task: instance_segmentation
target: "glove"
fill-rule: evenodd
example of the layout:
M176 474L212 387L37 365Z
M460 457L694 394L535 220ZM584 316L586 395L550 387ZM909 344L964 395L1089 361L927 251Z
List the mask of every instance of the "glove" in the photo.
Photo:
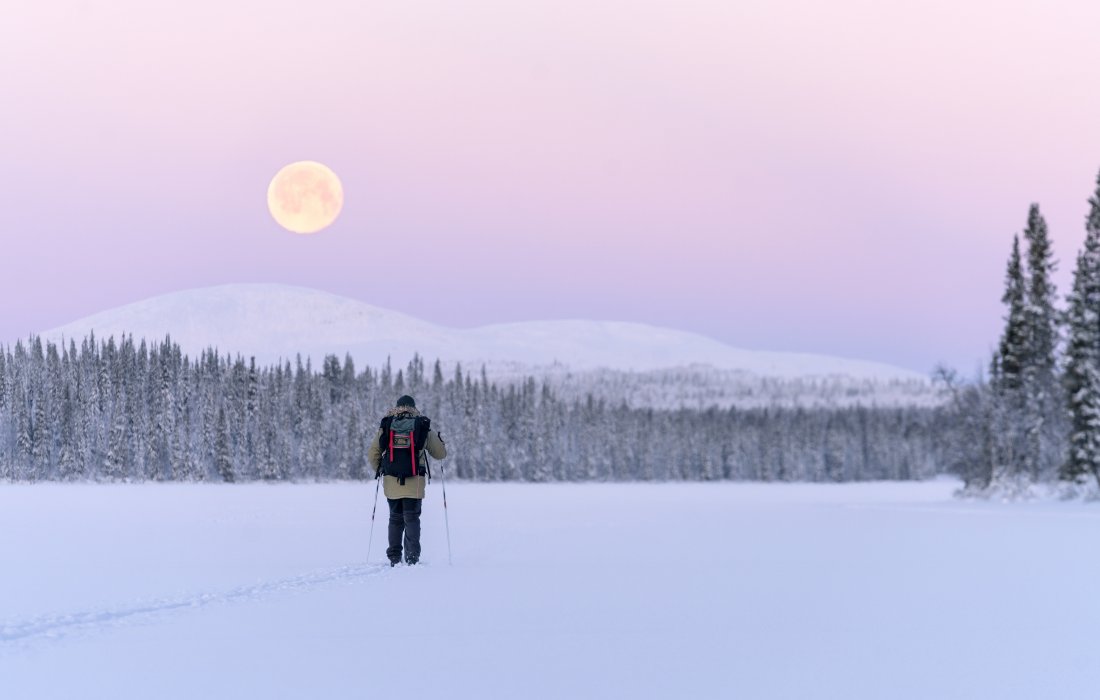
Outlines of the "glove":
M374 477L376 481L382 474L382 468L380 464L376 469L375 475Z

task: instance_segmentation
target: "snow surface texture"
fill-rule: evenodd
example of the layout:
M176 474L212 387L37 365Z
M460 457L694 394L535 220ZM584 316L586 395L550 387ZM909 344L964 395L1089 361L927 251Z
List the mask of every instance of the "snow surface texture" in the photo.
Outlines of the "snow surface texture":
M952 480L913 484L447 484L455 566L448 566L440 488L433 484L424 508L424 565L391 569L383 563L385 501L381 502L371 562L365 561L373 485L2 485L0 501L0 674L5 698L289 698L318 697L533 698L1061 698L1094 698L1100 675L1095 659L1100 560L1090 555L1100 518L1094 504L957 501Z
M457 362L476 374L484 363L491 379L510 380L530 375L560 384L576 378L591 384L603 370L620 373L604 383L621 382L622 373L637 375L630 380L647 388L622 394L653 405L753 405L746 393L760 395L762 378L789 380L840 378L854 387L849 394L846 385L835 393L843 404L859 393L866 403L867 382L880 385L872 398L887 404L926 402L932 394L927 376L881 363L810 354L740 350L701 335L632 323L588 321L549 321L493 325L470 329L447 328L351 299L311 289L283 285L243 284L197 289L160 296L96 314L44 333L49 340L82 339L92 330L100 338L129 334L158 343L168 335L191 355L211 346L233 355L254 356L260 365L310 357L317 368L325 355L352 356L358 367L381 367L390 357L396 372L417 353L430 362L441 358L450 377ZM669 369L689 381L667 382ZM805 386L791 391L805 393Z

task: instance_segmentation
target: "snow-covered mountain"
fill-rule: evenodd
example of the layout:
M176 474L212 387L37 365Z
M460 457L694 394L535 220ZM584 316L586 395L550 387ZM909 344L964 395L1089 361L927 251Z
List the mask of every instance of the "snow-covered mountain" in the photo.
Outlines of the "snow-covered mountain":
M342 357L346 351L360 364L379 365L389 357L399 366L416 353L430 360L460 361L472 367L485 364L527 367L565 366L575 370L605 369L643 371L700 365L781 377L843 375L859 378L917 378L918 373L884 364L809 354L752 351L733 348L702 335L633 323L589 321L547 321L492 325L469 329L446 328L366 303L312 289L270 284L240 284L198 289L163 295L98 313L44 333L48 338L81 338L93 330L100 338L125 333L158 341L169 335L188 352L211 346L236 354L254 355L260 364L308 354L316 361L328 353Z
M733 378L757 382L765 378L800 382L824 380L872 384L924 386L928 380L916 372L886 364L811 354L755 351L735 348L698 334L634 323L571 320L500 324L467 329L445 327L359 301L312 289L274 284L242 284L204 288L163 295L98 313L43 333L49 340L82 339L93 330L98 338L128 334L156 342L168 335L190 354L211 346L231 355L254 356L260 365L309 356L316 367L325 355L352 355L358 367L383 365L389 357L395 367L402 367L417 352L429 362L440 359L450 368L458 361L469 370L479 371L483 363L491 377L505 380L525 375L562 379L615 375L620 386L622 376L646 375L648 383L668 384L668 376L689 375L696 378L694 384L727 383ZM710 385L705 392L712 400L716 387Z

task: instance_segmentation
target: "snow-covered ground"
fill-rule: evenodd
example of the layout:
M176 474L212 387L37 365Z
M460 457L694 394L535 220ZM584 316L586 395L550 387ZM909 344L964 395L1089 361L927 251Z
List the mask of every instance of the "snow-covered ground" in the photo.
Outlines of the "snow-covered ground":
M954 500L952 481L916 484L447 484L455 565L449 566L438 482L425 502L425 563L414 568L382 566L385 502L380 505L371 561L365 561L373 484L269 485L0 485L0 698L909 698L1095 698L1100 686L1100 557L1095 556L1100 506L1080 503L1003 504Z

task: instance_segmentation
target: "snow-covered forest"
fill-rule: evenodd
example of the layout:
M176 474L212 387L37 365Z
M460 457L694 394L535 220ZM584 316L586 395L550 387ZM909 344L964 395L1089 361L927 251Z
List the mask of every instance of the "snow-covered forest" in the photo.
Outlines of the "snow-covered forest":
M833 407L867 405L885 406L938 405L943 402L943 392L925 377L857 377L840 373L803 376L778 376L741 370L696 366L640 371L613 369L556 372L546 371L534 375L537 381L547 383L559 399L583 401L589 393L616 405L623 404L637 408L730 408L797 407ZM499 383L522 382L531 372L516 372L513 376L498 370L495 377Z
M1056 268L1047 225L1038 205L1031 204L1023 237L1028 248L1021 253L1019 236L1014 237L1006 271L1003 299L1006 308L1005 325L997 348L990 359L988 376L966 383L946 369L939 373L953 393L952 410L960 418L950 450L954 467L971 491L1025 492L1033 483L1061 483L1071 492L1095 479L1100 483L1100 176L1089 204L1084 244L1077 256L1072 289L1065 299L1065 306L1060 309L1052 274Z
M501 386L458 369L446 378L437 361L429 371L418 356L403 368L356 368L350 358L327 357L319 371L302 361L265 367L209 350L190 360L170 338L153 345L127 337L102 339L91 337L59 347L36 336L0 351L0 479L22 481L55 480L308 480L373 478L364 458L380 418L401 393L411 393L445 439L453 456L444 465L451 475L477 480L849 480L925 478L943 469L942 434L952 419L942 407L774 407L653 410L593 399L564 399L534 380Z

